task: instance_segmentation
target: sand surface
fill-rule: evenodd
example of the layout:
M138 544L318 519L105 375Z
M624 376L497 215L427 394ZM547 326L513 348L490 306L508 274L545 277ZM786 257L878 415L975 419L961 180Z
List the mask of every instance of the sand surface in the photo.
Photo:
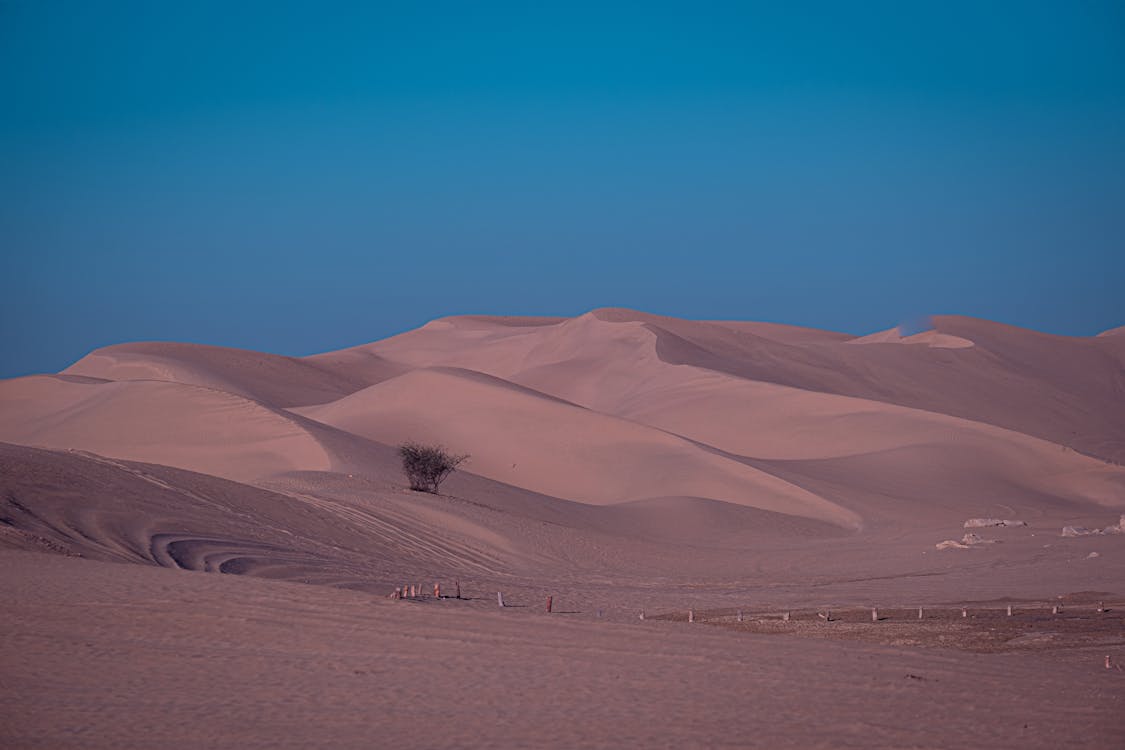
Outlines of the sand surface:
M136 343L99 349L63 372L0 381L0 585L4 589L0 743L6 747L309 747L784 747L1111 746L1125 739L1125 535L1112 532L1125 510L1125 355L1118 333L1071 339L958 316L936 318L934 330L901 338L895 329L865 337L764 323L688 321L607 308L571 319L456 317L355 349L297 358L188 344ZM473 456L434 496L406 489L393 447L405 440L434 442ZM1022 520L1023 525L963 528L969 518ZM427 594L409 602L386 599L405 583ZM965 548L936 548L969 532L979 535ZM1064 525L1110 532L1063 538Z

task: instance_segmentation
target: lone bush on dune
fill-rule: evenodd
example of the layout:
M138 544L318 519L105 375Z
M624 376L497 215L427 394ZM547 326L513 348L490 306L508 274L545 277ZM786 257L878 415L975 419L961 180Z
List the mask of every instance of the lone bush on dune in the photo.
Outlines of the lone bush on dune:
M463 462L468 459L468 455L455 455L448 452L442 447L409 442L399 446L399 453L402 459L403 470L409 481L411 489L436 494L441 483Z

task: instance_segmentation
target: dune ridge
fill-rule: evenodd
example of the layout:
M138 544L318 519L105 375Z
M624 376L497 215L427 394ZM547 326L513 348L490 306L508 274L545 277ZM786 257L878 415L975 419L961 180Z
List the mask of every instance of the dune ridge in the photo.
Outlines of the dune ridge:
M302 406L334 400L400 372L398 368L374 355L296 358L215 346L169 342L138 342L105 347L95 350L64 370L64 374L79 375L109 380L159 380L206 387L243 396L278 407Z
M864 337L777 324L682 320L620 308L601 308L573 318L462 316L444 318L382 341L300 359L201 345L152 342L111 346L92 352L58 375L0 383L0 440L83 450L258 482L295 471L342 471L393 476L393 445L408 439L443 442L474 457L465 470L542 495L599 504L627 503L654 497L700 497L856 527L899 517L893 503L876 508L859 499L873 489L864 472L893 477L912 450L950 467L965 460L969 482L948 471L931 477L944 491L964 493L966 503L980 503L1027 488L1033 496L1110 507L1119 502L1125 453L1125 379L1106 336L1070 339L957 316L935 316L932 330L903 338L894 330ZM833 461L836 486L795 471ZM913 485L898 491L907 498L924 496ZM895 339L906 346L856 345Z
M490 326L483 319L442 318L420 328L363 348L410 367L444 365L478 370L597 408L613 408L594 400L601 385L588 384L585 398L559 392L550 383L586 378L603 382L608 376L643 383L654 364L689 365L740 378L821 393L865 399L978 421L1036 437L1106 460L1125 463L1125 378L1121 374L1121 356L1110 345L1117 337L1061 337L959 316L935 316L929 338L952 337L974 343L972 347L857 347L840 334L763 337L761 326L682 320L608 307L571 319L537 325Z
M0 440L47 447L84 450L112 457L167 464L233 479L248 480L294 469L333 469L333 459L316 434L293 415L227 391L170 381L144 380L78 382L56 376L31 376L5 382L0 390L0 406L5 416L0 422Z

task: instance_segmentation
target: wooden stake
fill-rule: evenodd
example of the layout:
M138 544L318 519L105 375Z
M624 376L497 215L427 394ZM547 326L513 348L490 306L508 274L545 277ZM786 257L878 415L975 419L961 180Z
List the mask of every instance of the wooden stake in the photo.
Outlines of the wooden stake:
M459 600L462 598L461 593L461 589L459 581L455 581L455 597Z
M409 588L407 585L403 585L402 590L402 595L404 599L409 597Z
M433 592L435 599L441 599L440 588L440 584L436 582L433 585Z
M742 610L738 610L737 613L737 620L739 623L744 622L744 615Z
M919 606L918 611L918 619L921 620L923 619L923 608Z
M1052 614L1054 615L1058 615L1059 608L1057 604L1052 607Z
M1012 616L1013 612L1012 611L1012 606L1008 604L1007 609L1007 616Z
M690 623L694 623L695 619L694 612L694 610L690 609L688 611L688 622Z
M1112 669L1111 659L1110 655L1106 655L1105 658L1105 668L1108 669Z
M504 600L501 592L497 591L497 598L499 608L504 608L505 606Z
M877 609L873 607L871 610L871 618L872 622L877 622L878 620L878 614Z
M553 597L549 595L546 599L546 613L552 613L552 607Z
M967 618L967 610L966 608L962 608L961 613L962 618Z

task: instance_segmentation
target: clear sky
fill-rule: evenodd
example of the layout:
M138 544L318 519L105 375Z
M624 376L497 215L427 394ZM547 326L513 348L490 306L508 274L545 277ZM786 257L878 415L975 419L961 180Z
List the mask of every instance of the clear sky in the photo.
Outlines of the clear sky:
M867 334L931 312L973 315L1058 333L1087 335L1125 323L1125 8L1119 0L1050 2L511 2L73 2L0 0L0 376L61 369L97 346L131 340L181 340L304 354L372 341L450 313L575 314L600 306L623 306L682 317L770 320Z

